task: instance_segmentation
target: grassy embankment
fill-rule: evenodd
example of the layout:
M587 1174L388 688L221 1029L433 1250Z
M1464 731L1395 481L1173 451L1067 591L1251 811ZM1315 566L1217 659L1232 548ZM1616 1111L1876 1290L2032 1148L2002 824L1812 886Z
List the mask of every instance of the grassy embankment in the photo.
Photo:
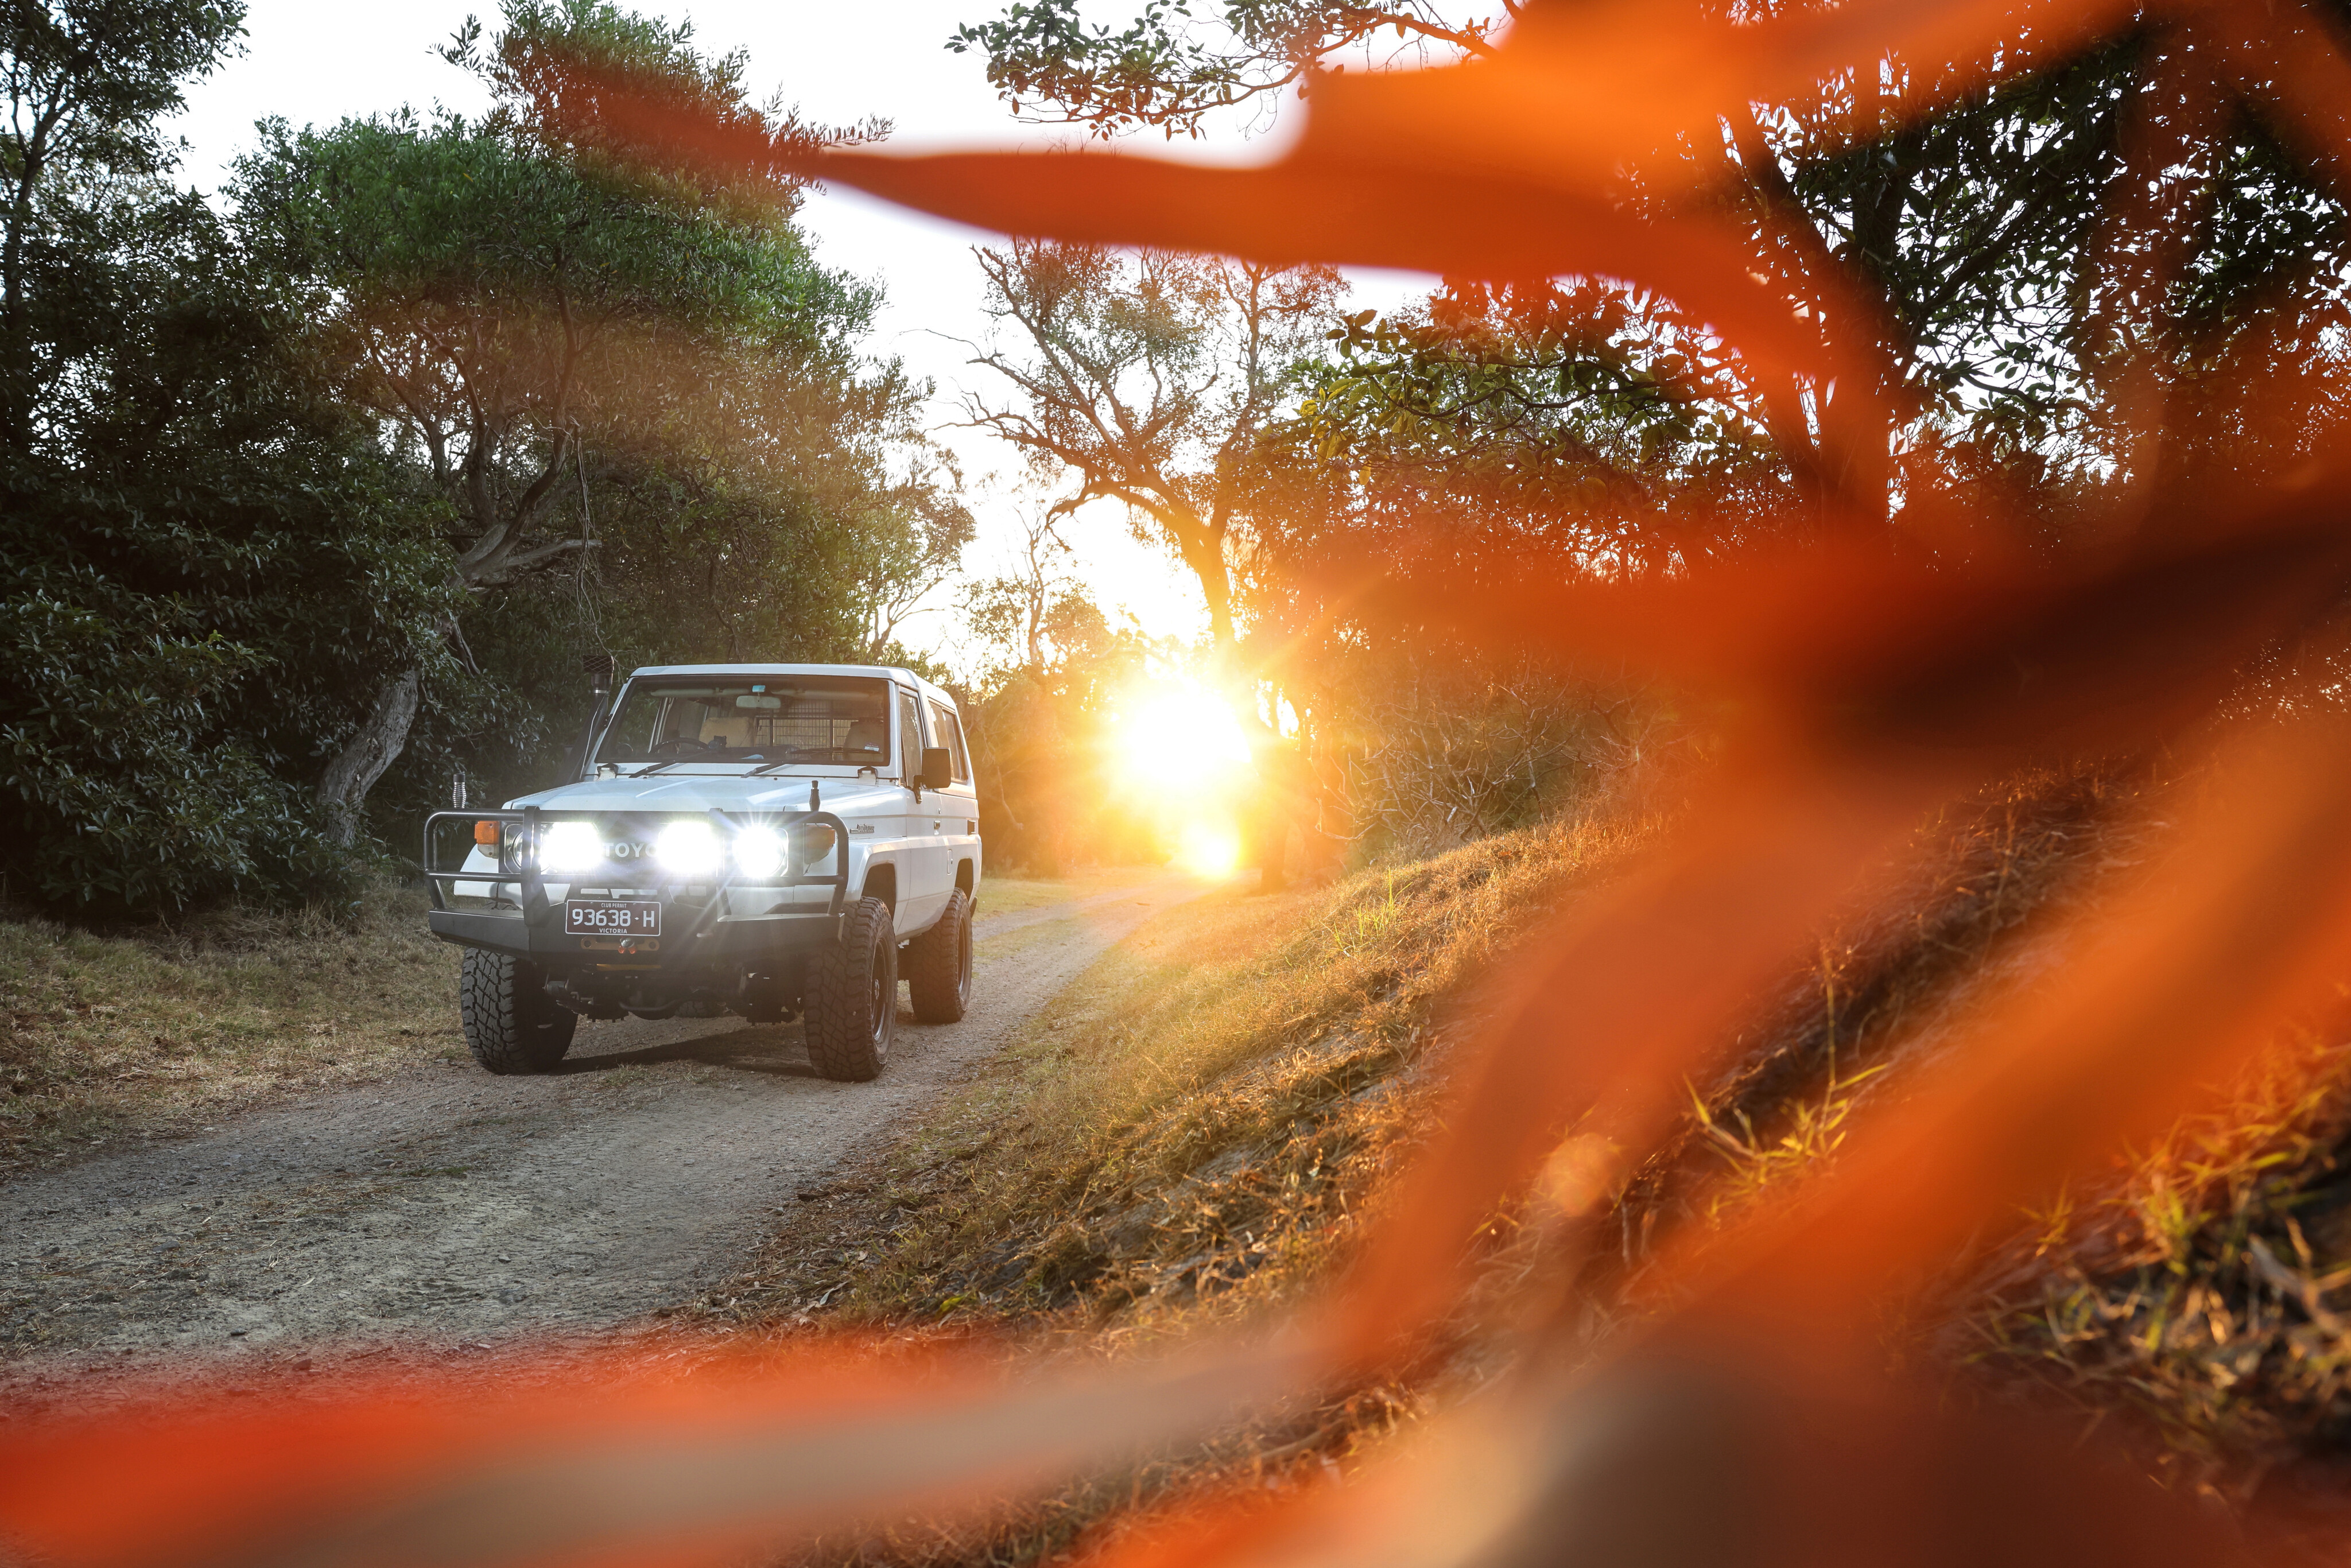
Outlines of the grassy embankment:
M1311 1288L1345 1251L1429 1115L1443 1073L1444 998L1501 954L1533 919L1637 853L1647 826L1600 819L1522 832L1319 891L1266 898L1216 894L1159 916L1065 996L974 1082L936 1104L863 1174L807 1197L760 1267L709 1303L720 1315L774 1326L809 1322L1008 1325L1060 1344L1107 1349L1181 1335ZM2022 1215L2008 1242L1956 1262L1949 1291L1903 1351L1938 1355L1952 1375L2025 1385L2136 1429L2171 1483L2245 1500L2262 1476L2313 1461L2346 1414L2351 1330L2330 1313L2325 1292L2351 1281L2351 1190L2335 1162L2351 1102L2351 1058L2341 1032L2316 1029L2248 1077L2227 1113L2194 1124L2062 1214ZM2033 779L1921 826L1900 894L1845 922L1759 1007L1734 1065L1706 1089L1680 1134L1619 1189L1599 1223L1625 1239L1623 1260L1586 1274L1584 1289L1608 1303L1680 1226L1722 1227L1838 1149L1855 1108L1903 1087L1940 1046L1953 1008L1992 988L2043 984L2071 915L2136 894L2162 847L2137 820L2137 789L2079 774ZM984 1531L860 1543L897 1561L1038 1561L1123 1507L1231 1464L1259 1473L1346 1458L1426 1398L1426 1387L1364 1390L1343 1405L1015 1511Z
M368 1081L407 1061L464 1056L455 1005L456 954L425 932L423 895L385 889L369 900L348 925L316 913L221 911L173 924L100 933L23 915L0 920L0 1170L46 1165L126 1138L184 1133L220 1114L295 1091Z
M1637 828L1581 822L1499 838L1435 861L1358 876L1334 888L1259 896L1232 883L1155 917L1048 1008L976 1082L939 1101L857 1190L883 1199L895 1219L869 1267L779 1251L775 1272L737 1292L744 1306L787 1312L817 1297L852 1317L989 1318L1081 1304L1084 1318L1121 1329L1186 1326L1201 1302L1235 1310L1308 1279L1354 1226L1350 1212L1395 1145L1411 1135L1395 1081L1425 1044L1432 1002L1472 976L1550 903L1612 863L1639 837Z

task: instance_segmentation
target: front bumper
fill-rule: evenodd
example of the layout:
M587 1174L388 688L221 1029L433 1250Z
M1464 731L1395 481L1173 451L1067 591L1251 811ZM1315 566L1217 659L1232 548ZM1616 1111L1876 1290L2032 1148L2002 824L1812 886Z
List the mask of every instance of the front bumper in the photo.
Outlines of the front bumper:
M530 958L548 970L627 973L681 972L715 966L756 965L764 960L817 950L839 940L841 916L825 911L678 922L682 934L623 945L570 935L562 930L559 903L546 920L531 920L520 913L435 909L427 915L432 932L451 943ZM693 913L673 904L664 914L685 916Z
M832 830L836 871L762 877L755 886L726 877L711 883L631 887L606 881L554 883L537 873L539 813L534 809L517 812L437 812L426 822L424 864L432 905L427 917L433 934L453 943L530 959L549 972L654 976L740 966L751 968L812 951L839 941L846 899L849 834L840 818L820 811L760 820L788 831L811 822ZM498 821L503 833L517 831L525 851L519 869L495 873L443 870L435 865L435 829L445 821ZM564 930L564 900L571 895L657 901L663 905L663 935L646 938L585 936ZM709 813L724 835L739 826L719 810Z

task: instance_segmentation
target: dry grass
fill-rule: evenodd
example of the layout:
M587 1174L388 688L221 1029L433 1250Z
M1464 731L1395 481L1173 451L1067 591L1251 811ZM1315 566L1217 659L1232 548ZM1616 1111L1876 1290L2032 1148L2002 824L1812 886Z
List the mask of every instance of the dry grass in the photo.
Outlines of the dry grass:
M2204 1108L2121 1166L2102 1191L2054 1195L2006 1237L1988 1238L1923 1298L1892 1345L1896 1356L1969 1371L1976 1389L2071 1404L2089 1425L2116 1420L2139 1432L2150 1473L2285 1527L2342 1517L2344 1438L2351 1429L2351 985L2335 1016L2307 1019L2229 1082L2208 1087ZM1904 1093L1912 1070L1947 1046L1957 1008L1991 990L2029 989L2061 979L2075 935L2065 919L2163 892L2164 828L2142 819L2140 789L2109 772L2035 776L1928 829L1905 890L1823 941L1818 964L1791 978L1730 1073L1695 1099L1685 1135L1637 1174L1608 1218L1623 1244L1583 1281L1595 1294L1637 1295L1644 1261L1677 1226L1725 1228L1835 1155L1850 1119L1876 1095Z
M831 1314L935 1323L1044 1314L1125 1335L1189 1326L1283 1293L1324 1266L1354 1229L1354 1209L1412 1130L1396 1081L1428 1040L1434 1003L1466 983L1542 911L1626 854L1645 829L1597 818L1509 834L1426 862L1363 873L1330 888L1262 896L1226 888L1160 915L1086 973L969 1087L942 1098L873 1176L890 1222L883 1239L852 1253L784 1252L773 1275L741 1291L737 1312L788 1319L823 1299Z
M863 1173L806 1195L762 1267L705 1303L705 1311L774 1332L820 1319L946 1333L1012 1327L1026 1353L1096 1354L1181 1336L1294 1294L1343 1257L1394 1160L1413 1143L1429 1041L1445 1028L1438 1002L1467 985L1546 910L1621 862L1649 834L1651 823L1596 819L1522 831L1417 864L1374 870L1327 889L1263 896L1228 887L1161 914L1092 968L968 1086L942 1099ZM822 1543L813 1559L902 1563L1036 1562L1059 1554L1082 1533L1222 1473L1275 1490L1301 1481L1413 1416L1424 1395L1386 1384L1004 1511L993 1521L943 1528L914 1521L875 1538Z
M2210 1493L2290 1527L2314 1515L2341 1517L2343 1435L2351 1430L2351 1324L2342 1295L2351 1278L2351 1018L2335 1017L2295 1030L2217 1096L2213 1109L2181 1122L2104 1192L2053 1206L2036 1233L1986 1270L1959 1328L1973 1339L1977 1364L2001 1379L2026 1381L2094 1416L2117 1414L2146 1435L2149 1465L2177 1488Z
M1624 862L1646 836L1643 827L1584 821L1508 835L1417 865L1370 872L1323 894L1204 901L1165 915L1103 963L982 1080L928 1116L866 1182L810 1205L804 1239L733 1310L772 1323L811 1316L911 1326L1019 1322L1058 1348L1090 1354L1178 1336L1296 1295L1341 1258L1427 1113L1426 1044L1446 1016L1438 1002L1500 955L1536 915ZM1598 1333L1636 1310L1646 1260L1678 1227L1727 1228L1836 1155L1850 1119L1943 1048L1953 1012L1988 988L2041 984L2065 917L2136 889L2156 852L2134 823L2140 785L2106 770L2027 777L1922 825L1891 897L1845 921L1760 1006L1726 1072L1697 1092L1683 1133L1621 1186L1576 1281ZM2314 1200L2339 1220L2304 1255L2286 1239L2256 1254L2244 1239L2246 1195L2306 1189L2305 1172L2330 1172L2351 1066L2314 1044L2274 1063L2227 1110L2151 1156L2128 1204L2168 1250L2130 1270L2176 1271L2173 1306L2139 1277L2091 1276L2093 1226L2002 1277L2000 1294L1978 1272L1939 1320L1949 1363L1954 1318L2008 1356L2062 1369L2092 1408L2149 1398L2149 1358L2128 1342L2189 1294L2178 1260L2199 1247L2294 1283L2270 1315L2312 1336L2305 1293L2346 1284L2351 1257L2351 1182ZM1046 1560L1150 1500L1238 1473L1275 1479L1360 1452L1441 1393L1425 1383L1359 1388L1337 1403L1005 1512L978 1533L909 1527L831 1553L894 1563ZM1541 1239L1505 1212L1495 1226L1489 1290L1541 1270ZM2347 1364L2279 1339L2262 1355L2296 1355L2304 1399L2333 1395ZM2160 1397L2214 1383L2211 1359L2181 1356L2175 1331ZM1464 1343L1435 1377L1475 1381L1481 1347ZM2019 1217L2020 1238L2052 1235L2046 1218ZM2060 1325L2037 1342L2019 1323Z
M724 1314L775 1327L822 1318L915 1329L1017 1325L1028 1345L1085 1355L1163 1341L1295 1296L1340 1260L1426 1115L1443 999L1500 955L1534 917L1636 852L1644 826L1586 821L1506 835L1420 864L1373 871L1321 894L1206 899L1165 914L1097 967L977 1082L938 1105L862 1177L812 1197L760 1278L737 1286ZM2351 1427L2351 1029L2314 1023L2100 1194L2019 1218L2013 1236L1987 1239L1888 1341L1896 1357L1926 1356L2000 1397L2029 1383L2075 1402L2091 1421L2118 1413L2149 1427L2157 1468L2176 1484L2307 1503L2317 1474L2339 1494L2341 1437ZM1640 1311L1646 1262L1681 1227L1723 1231L1836 1156L1849 1122L1949 1045L1953 1016L1991 989L2043 986L2064 958L2067 919L2160 880L2160 832L2141 821L2142 781L2088 768L2025 778L1922 825L1893 895L1845 921L1760 1005L1728 1071L1696 1089L1684 1131L1617 1188L1574 1280L1596 1336ZM1374 1445L1456 1382L1475 1382L1482 1347L1464 1343L1433 1382L1359 1387L1343 1399L947 1531L914 1524L820 1550L818 1559L910 1563L1043 1561L1184 1490L1244 1475L1277 1486ZM1505 1212L1496 1224L1487 1292L1542 1272L1542 1237Z
M2112 892L2110 873L2137 864L2124 848L2138 784L2106 769L2085 768L2019 777L1980 800L1957 801L1920 828L1889 895L1821 936L1814 956L1761 1001L1726 1071L1693 1095L1692 1114L1681 1133L1638 1172L1619 1203L1619 1219L1638 1232L1625 1249L1633 1270L1677 1227L1696 1221L1719 1228L1840 1147L1850 1118L1876 1094L1903 1092L1906 1068L1940 1048L1953 1008L1991 987L2032 984L2047 972L2042 944L2064 915Z
M1411 1129L1396 1076L1420 1054L1437 999L1464 984L1544 909L1626 853L1641 830L1595 820L1528 830L1412 866L1367 872L1329 889L1262 897L1226 888L1155 917L1062 997L971 1086L941 1101L903 1140L880 1176L891 1226L856 1251L802 1258L737 1294L739 1312L789 1318L822 1298L837 1318L940 1323L1046 1313L1121 1339L1183 1331L1283 1295L1322 1270L1354 1233L1354 1213Z
M224 1113L294 1091L373 1079L399 1061L462 1051L455 1010L456 953L426 932L423 895L386 890L367 900L355 922L342 925L322 915L222 911L179 925L101 934L34 918L0 919L0 1170L53 1164L120 1139L188 1131Z

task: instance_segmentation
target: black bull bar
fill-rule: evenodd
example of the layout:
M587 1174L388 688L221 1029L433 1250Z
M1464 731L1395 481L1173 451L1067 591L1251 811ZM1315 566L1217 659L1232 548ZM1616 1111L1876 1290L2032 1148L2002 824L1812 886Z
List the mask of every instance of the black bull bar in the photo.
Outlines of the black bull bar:
M550 956L577 950L559 941L561 909L547 894L541 849L549 817L536 806L515 810L451 810L432 813L423 824L423 865L436 934L470 945ZM789 925L805 929L814 911L738 917L725 915L726 890L744 885L782 889L828 885L833 892L823 915L831 935L838 938L849 885L849 834L842 820L823 810L747 814L711 808L705 813L722 841L722 869L716 874L671 879L627 891L653 895L668 909L690 909L677 901L684 889L709 887L712 893L687 930L662 934L659 968L682 967L700 957L701 939L723 924L731 935L749 938ZM776 831L787 844L787 865L778 873L746 879L736 871L731 844L742 831L755 825ZM793 869L795 834L808 826L830 828L834 839L828 859L838 869L826 874ZM463 884L481 884L486 891L519 883L523 896L519 909L483 912L453 909L450 903ZM469 825L487 821L499 823L498 871L465 871L461 861L477 847ZM443 865L444 825L461 821L469 826L456 869ZM601 885L622 892L611 867L562 876L565 886ZM603 815L635 817L651 813L613 812ZM520 850L509 862L509 842ZM673 821L681 814L659 813Z

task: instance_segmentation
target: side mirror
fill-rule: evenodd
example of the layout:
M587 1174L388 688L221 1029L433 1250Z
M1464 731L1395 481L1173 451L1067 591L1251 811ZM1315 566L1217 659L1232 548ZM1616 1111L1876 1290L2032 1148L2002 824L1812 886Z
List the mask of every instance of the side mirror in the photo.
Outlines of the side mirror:
M921 782L925 788L935 789L947 788L954 780L951 754L948 748L934 747L923 749Z

